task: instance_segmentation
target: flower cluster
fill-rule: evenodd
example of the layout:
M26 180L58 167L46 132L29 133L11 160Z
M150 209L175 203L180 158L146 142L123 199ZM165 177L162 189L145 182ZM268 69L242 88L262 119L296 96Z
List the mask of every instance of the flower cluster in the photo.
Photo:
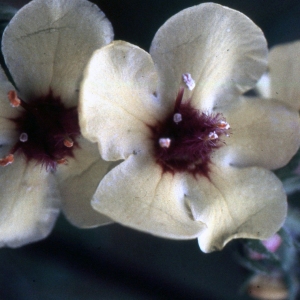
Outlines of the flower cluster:
M0 94L1 116L0 181L2 185L1 204L0 245L18 246L48 235L61 206L69 221L78 226L89 227L113 221L165 238L186 239L198 238L200 248L205 252L221 249L231 240L237 238L267 239L278 231L285 219L287 208L286 197L281 181L270 171L286 165L299 148L300 141L299 104L290 101L294 97L285 97L285 101L244 97L244 93L255 86L267 67L267 45L262 31L249 19L239 12L217 4L207 3L185 9L168 20L156 33L149 53L134 45L123 41L114 41L111 24L96 6L85 0L33 0L16 14L4 32L2 48L6 64L15 84L10 83L1 69Z

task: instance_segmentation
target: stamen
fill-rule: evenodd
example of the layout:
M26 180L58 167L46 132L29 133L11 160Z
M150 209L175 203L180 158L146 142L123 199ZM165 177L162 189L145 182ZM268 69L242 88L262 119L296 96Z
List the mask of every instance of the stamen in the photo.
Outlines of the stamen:
M229 122L228 124L226 121L219 121L221 122L217 124L217 127L221 129L226 129L226 130L230 128Z
M19 107L21 103L21 101L18 97L16 91L12 90L8 92L8 98L12 107Z
M68 137L64 139L64 146L68 147L69 148L73 147L74 142L73 141L71 138Z
M159 142L160 147L165 148L169 148L171 143L171 139L167 138L161 138L160 137Z
M210 132L208 136L207 140L214 140L218 139L218 136L216 132L214 131L212 132Z
M182 121L182 115L179 113L175 113L173 117L173 121L177 124Z
M12 154L10 154L8 155L2 159L0 159L0 166L6 166L12 163L13 163L14 159L14 155Z
M192 75L188 73L184 73L182 76L182 78L184 82L189 90L193 90L195 86L195 82L191 76Z
M23 142L27 142L28 138L28 137L27 133L23 133L25 132L21 133L20 137L19 138L20 141Z
M65 158L61 158L63 159L59 159L55 162L57 162L57 164L62 164L67 165L68 160Z

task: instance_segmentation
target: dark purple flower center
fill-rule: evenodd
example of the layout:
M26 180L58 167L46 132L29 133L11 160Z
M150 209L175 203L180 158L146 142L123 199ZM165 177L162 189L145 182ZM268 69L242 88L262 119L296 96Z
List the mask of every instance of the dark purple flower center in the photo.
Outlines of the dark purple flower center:
M175 102L174 111L166 117L164 121L154 126L150 126L154 143L154 154L156 161L161 167L164 172L170 172L173 174L177 172L188 172L194 176L201 175L209 178L210 165L211 161L211 156L214 151L226 143L219 138L229 135L229 125L220 113L214 114L207 114L192 107L190 100L183 103L182 101L184 89L181 88Z
M79 146L76 140L80 133L77 108L78 107L66 108L59 97L54 97L52 92L49 92L48 95L32 99L27 103L17 97L16 92L12 91L9 94L9 99L13 107L20 110L19 116L10 120L16 124L16 129L19 135L19 139L12 149L7 157L1 160L3 166L5 164L5 159L11 160L15 154L23 155L27 161L35 160L38 164L42 164L48 170L55 170L58 164L65 164L67 161L67 157L73 157L73 149Z

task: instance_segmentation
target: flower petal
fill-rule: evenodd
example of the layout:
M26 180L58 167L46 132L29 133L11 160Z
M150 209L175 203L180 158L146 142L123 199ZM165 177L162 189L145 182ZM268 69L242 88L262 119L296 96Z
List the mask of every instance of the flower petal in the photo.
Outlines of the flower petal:
M109 223L111 220L95 211L92 207L90 201L99 183L107 171L111 163L102 160L96 145L89 142L81 137L78 141L80 147L74 150L74 158L70 158L66 166L62 165L58 168L56 173L61 196L62 196L62 209L69 221L73 224L79 227L91 227L107 223Z
M15 131L15 125L10 119L17 117L19 113L18 109L11 106L8 97L8 92L14 90L15 90L12 84L8 80L2 68L0 66L0 145L12 143L14 141L18 138Z
M79 85L83 70L94 50L110 42L114 36L110 22L106 19L104 14L96 5L84 0L35 0L23 7L13 18L3 34L3 52L6 63L23 98L28 101L30 98L48 94L50 89L54 92L54 96L60 96L66 104L73 106L77 104Z
M181 83L181 75L189 72L197 85L192 93L187 91L186 96L193 94L192 100L196 107L209 110L214 106L219 106L230 101L240 94L254 86L257 81L266 69L267 47L263 33L251 20L241 13L214 3L206 3L183 10L171 18L159 29L154 38L150 51L159 74L159 96L169 102L173 103Z
M270 81L270 77L268 72L265 72L257 83L254 89L254 92L260 97L267 98L271 98L271 92Z
M196 237L199 231L202 226L201 222L195 222L192 220L188 210L185 205L185 195L183 185L178 175L163 174L160 168L152 159L147 156L137 154L131 156L125 161L108 173L100 183L92 201L93 207L100 212L108 216L114 220L124 225L156 235L169 238L180 239L187 239Z
M240 98L229 107L224 107L222 111L228 123L230 124L232 133L229 138L224 139L226 145L222 148L226 151L231 164L237 166L257 166L264 167L268 169L276 169L286 165L299 148L300 142L300 125L298 113L283 103L275 100L266 100L255 98Z
M98 142L102 157L106 160L114 160L123 159L134 152L138 152L146 149L149 142L149 138L150 130L148 126L154 122L160 113L159 106L154 95L156 87L157 78L150 55L142 49L125 42L115 42L95 52L87 67L85 74L85 78L82 84L79 107L79 115L82 134L92 142Z
M300 70L300 61L299 57L300 49L300 41L291 43L278 46L271 49L269 56L269 72L271 88L271 97L278 99L285 102L299 111L300 109L300 88L299 84Z
M279 179L271 172L257 167L237 169L229 166L218 164L220 165L212 165L211 179L209 180L203 176L197 180L191 177L187 178L188 189L187 196L189 200L192 213L195 220L205 223L206 227L202 231L199 236L199 244L202 251L208 252L223 248L230 240L238 238L247 238L266 239L273 235L282 225L286 216L287 206L286 197Z
M5 246L16 247L39 240L47 236L51 230L58 215L59 211L59 199L56 187L53 180L53 175L38 166L33 162L28 164L20 156L20 159L16 159L14 163L6 167L2 167L0 171L1 194L0 199L1 206L0 213L0 246Z

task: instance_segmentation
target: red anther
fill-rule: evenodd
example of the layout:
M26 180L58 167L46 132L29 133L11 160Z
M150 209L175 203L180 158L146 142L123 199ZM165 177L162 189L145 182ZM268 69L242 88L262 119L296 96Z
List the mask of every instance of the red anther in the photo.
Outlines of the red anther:
M61 158L63 159L59 159L55 162L57 162L57 164L62 164L66 165L68 161L66 158Z
M69 148L73 147L73 145L74 143L72 139L68 138L64 139L64 146L68 147Z
M16 107L20 106L21 102L21 101L18 97L16 91L12 90L8 92L8 98L12 107Z
M0 159L0 166L6 166L12 163L13 163L14 159L14 155L12 154L10 154L8 155L2 159Z

